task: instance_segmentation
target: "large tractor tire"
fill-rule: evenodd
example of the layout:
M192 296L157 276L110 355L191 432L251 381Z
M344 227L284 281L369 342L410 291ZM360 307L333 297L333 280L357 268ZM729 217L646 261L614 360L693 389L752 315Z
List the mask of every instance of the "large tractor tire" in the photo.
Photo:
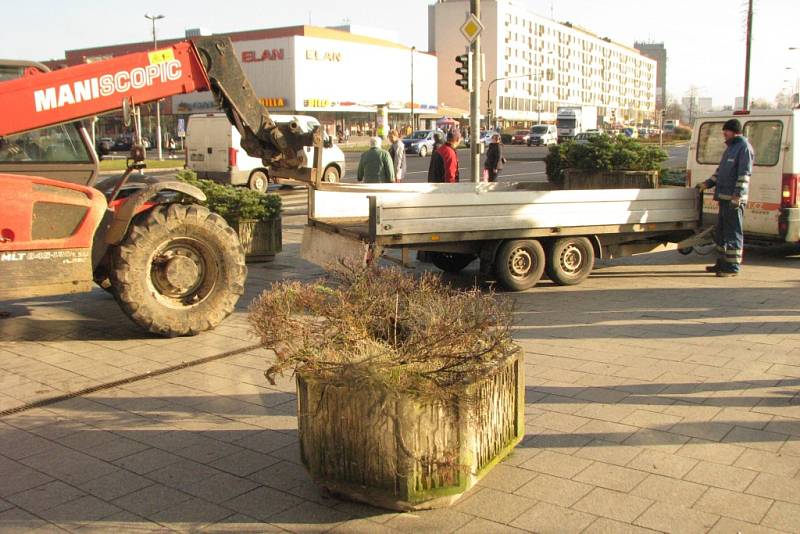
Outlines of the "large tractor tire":
M111 281L114 293L123 310L136 324L153 333L170 337L194 335L217 326L231 313L243 292L247 271L244 253L237 235L219 215L211 213L207 208L196 205L171 204L157 207L134 222L125 240L113 251Z

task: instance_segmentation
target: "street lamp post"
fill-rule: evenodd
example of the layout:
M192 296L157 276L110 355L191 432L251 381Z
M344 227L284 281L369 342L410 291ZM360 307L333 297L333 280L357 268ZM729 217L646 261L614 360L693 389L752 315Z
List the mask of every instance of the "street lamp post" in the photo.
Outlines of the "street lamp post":
M162 147L161 119L160 114L160 101L156 99L156 126L157 148L157 154L158 160L162 160L163 156ZM152 26L153 44L154 50L157 49L156 27L155 25L156 21L165 18L163 15L158 15L152 16L145 13L144 17L152 22Z
M415 129L414 114L414 54L416 50L416 46L412 46L411 51L411 63L410 67L411 69L410 94L411 98L410 109L410 119L412 133Z

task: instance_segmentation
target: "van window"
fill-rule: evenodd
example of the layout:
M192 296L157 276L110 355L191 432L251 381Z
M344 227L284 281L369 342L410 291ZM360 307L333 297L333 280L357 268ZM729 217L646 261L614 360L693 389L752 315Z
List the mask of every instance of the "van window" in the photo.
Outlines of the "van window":
M698 142L696 159L698 163L709 165L718 165L724 152L726 147L722 131L723 122L708 122L701 125L698 136Z
M753 147L755 157L754 164L764 166L773 166L777 164L780 158L781 142L783 126L781 121L771 120L763 121L750 121L746 123L743 129L743 135L747 137Z

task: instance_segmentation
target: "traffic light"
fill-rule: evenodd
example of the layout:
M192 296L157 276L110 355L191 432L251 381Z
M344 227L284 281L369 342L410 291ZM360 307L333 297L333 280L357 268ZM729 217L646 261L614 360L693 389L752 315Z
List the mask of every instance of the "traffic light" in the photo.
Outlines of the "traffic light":
M662 119L664 119L666 114L666 110L664 109L663 108L660 112L660 115Z
M456 61L459 65L454 72L460 76L456 81L456 85L467 91L472 91L472 82L471 78L472 64L472 53L467 53L455 57Z

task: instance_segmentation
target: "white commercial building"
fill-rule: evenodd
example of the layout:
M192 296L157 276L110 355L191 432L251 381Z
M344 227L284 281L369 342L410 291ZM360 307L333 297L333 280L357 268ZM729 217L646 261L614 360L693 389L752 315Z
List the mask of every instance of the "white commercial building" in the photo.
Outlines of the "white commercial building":
M656 62L642 55L638 50L612 41L568 23L561 23L539 16L510 0L481 1L481 21L485 29L480 36L485 59L485 81L481 88L482 110L490 100L489 114L497 124L524 124L555 121L557 107L571 105L596 106L601 120L607 124L614 123L636 124L655 117L656 79ZM467 42L459 31L469 11L469 2L464 0L441 1L429 7L429 37L431 50L439 57L439 104L468 109L468 93L456 86L456 56L464 53Z
M388 108L390 124L409 124L412 101L415 116L434 115L437 107L437 59L434 55L417 51L390 41L327 28L301 26L229 34L247 76L259 97L270 111L313 115L323 123L346 127L374 123L379 106ZM215 108L208 92L173 97L173 111L180 114L205 111Z

